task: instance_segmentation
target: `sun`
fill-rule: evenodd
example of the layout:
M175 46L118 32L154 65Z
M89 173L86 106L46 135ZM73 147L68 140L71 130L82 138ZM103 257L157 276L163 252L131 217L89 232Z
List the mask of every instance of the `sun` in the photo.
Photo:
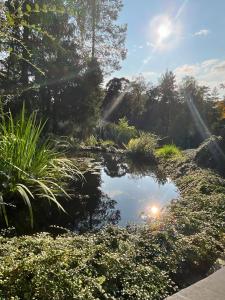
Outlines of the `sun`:
M179 35L180 37L181 28L180 23L171 18L170 16L166 15L159 15L154 17L152 21L150 22L150 26L148 30L149 39L154 46L154 51L159 50L163 50L168 49L175 46L177 43Z
M172 32L170 23L168 22L169 23L160 24L159 28L158 29L158 33L157 31L159 39L161 41L162 41L166 39L170 36Z

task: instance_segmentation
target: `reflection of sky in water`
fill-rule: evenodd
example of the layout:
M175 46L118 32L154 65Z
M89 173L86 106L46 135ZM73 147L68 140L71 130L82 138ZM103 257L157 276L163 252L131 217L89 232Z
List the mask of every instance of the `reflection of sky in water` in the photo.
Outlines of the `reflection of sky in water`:
M169 180L163 185L158 183L154 176L146 176L141 178L135 176L131 176L127 174L122 177L115 177L113 178L109 176L101 169L101 175L102 181L101 188L102 192L106 193L109 197L117 201L116 209L120 210L121 214L121 220L118 224L124 226L128 223L139 223L143 222L140 216L142 212L147 212L148 208L154 205L160 208L164 207L173 199L177 198L179 194L176 187L173 182Z

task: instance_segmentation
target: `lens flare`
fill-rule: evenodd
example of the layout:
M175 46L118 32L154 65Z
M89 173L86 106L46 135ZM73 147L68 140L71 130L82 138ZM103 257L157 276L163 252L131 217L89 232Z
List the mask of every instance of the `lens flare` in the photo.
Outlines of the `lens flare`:
M150 211L153 216L157 216L159 213L159 208L156 206L152 206L150 209Z
M152 21L150 22L150 26L148 29L148 38L150 42L154 45L153 52L155 52L159 50L164 50L169 49L176 46L179 40L179 39L181 32L181 25L179 21L174 19L167 15L159 15L154 17Z

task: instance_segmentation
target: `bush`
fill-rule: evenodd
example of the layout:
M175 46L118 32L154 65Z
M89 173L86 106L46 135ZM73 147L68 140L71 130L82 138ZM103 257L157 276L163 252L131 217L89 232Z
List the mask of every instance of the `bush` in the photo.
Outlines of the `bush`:
M128 143L131 138L134 138L138 136L138 132L134 126L130 126L126 118L123 118L119 120L118 124L110 123L109 123L98 129L98 136L104 140L111 140L115 142L117 144L121 146Z
M157 139L155 135L148 133L141 133L140 137L131 139L129 142L127 146L128 151L132 154L138 155L141 156L148 158L154 158L154 153L155 149L157 146Z
M0 202L0 209L8 225L7 206L16 200L21 200L25 202L29 209L31 225L33 225L32 201L39 199L45 199L57 205L62 211L63 209L56 197L63 194L67 197L68 195L65 190L66 184L66 180L73 178L73 176L78 175L78 170L70 160L59 156L50 145L49 141L41 142L41 135L44 125L42 122L37 122L36 113L31 114L28 118L25 115L25 109L24 107L18 120L14 119L11 113L7 114L2 113L2 117L0 127L0 183L1 187Z
M89 146L93 147L98 145L98 141L96 137L93 135L90 136L83 142L85 146Z
M125 230L115 229L111 228L95 236L60 236L54 239L48 235L43 234L30 237L24 237L8 239L0 238L0 295L5 299L36 299L40 300L53 299L67 300L78 299L131 299L135 300L150 299L162 299L170 293L174 291L174 285L166 272L162 272L159 268L149 261L139 260L134 239L139 236L130 234Z
M111 140L100 140L99 142L101 146L106 147L110 147L115 146L115 143Z
M177 157L181 156L181 152L179 148L176 145L170 144L166 145L164 145L164 146L160 148L155 151L157 157L162 157L167 159L170 158Z

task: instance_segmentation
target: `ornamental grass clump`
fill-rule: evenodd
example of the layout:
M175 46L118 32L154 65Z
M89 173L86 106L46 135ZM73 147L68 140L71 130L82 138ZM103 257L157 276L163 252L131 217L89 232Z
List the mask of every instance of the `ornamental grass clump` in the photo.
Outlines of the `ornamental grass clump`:
M164 146L156 150L156 156L158 157L162 157L166 159L171 158L180 157L182 155L180 150L176 145L172 144L167 144L169 145L164 145Z
M63 194L67 197L69 197L65 189L67 180L71 179L80 174L78 170L72 162L64 157L60 157L58 153L52 148L49 141L41 142L41 136L45 123L37 120L37 115L34 111L29 117L26 117L25 108L23 107L22 111L17 119L9 112L8 114L2 113L0 125L0 183L1 187L0 200L0 210L8 226L8 221L7 210L8 206L21 199L28 206L31 223L33 227L33 220L32 201L37 201L44 199L57 205L59 209L64 210L56 198Z
M154 152L157 146L157 139L155 135L148 133L141 133L139 137L137 138L132 138L129 142L127 146L128 152L131 154L141 156L141 157L154 159Z

